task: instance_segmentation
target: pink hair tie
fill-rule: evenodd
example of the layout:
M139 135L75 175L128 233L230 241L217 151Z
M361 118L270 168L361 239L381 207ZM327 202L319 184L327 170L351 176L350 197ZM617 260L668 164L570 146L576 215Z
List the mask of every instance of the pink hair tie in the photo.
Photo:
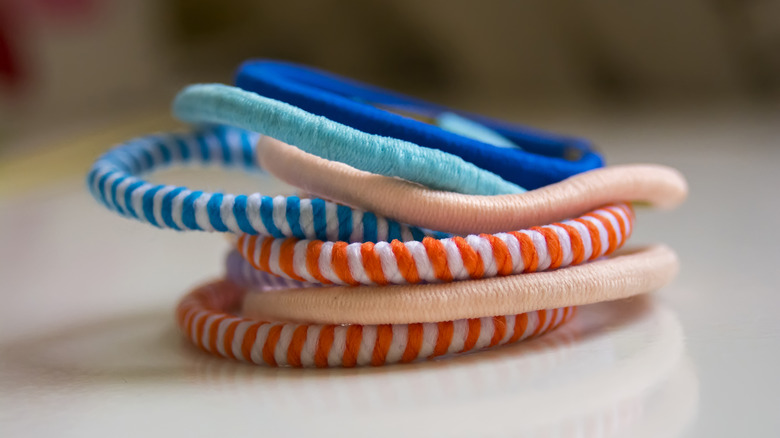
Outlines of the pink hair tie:
M493 233L545 224L566 219L607 204L626 201L646 202L661 208L672 208L680 204L687 195L687 182L677 170L659 165L624 165L592 170L541 188L518 194L488 196L468 195L435 190L403 180L374 174L356 169L343 163L326 160L267 136L262 136L258 142L257 153L261 166L280 179L307 192L418 226L456 234Z
M360 285L414 284L424 282L448 282L460 280L485 278L556 269L589 261L611 253L624 244L632 232L634 215L630 205L620 203L595 210L578 218L540 227L506 233L473 235L440 239L427 237L422 241L364 243L328 242L243 234L237 239L237 249L256 269L294 280L327 284Z
M588 304L625 298L661 288L674 278L678 270L678 260L675 252L665 245L654 245L581 265L553 271L447 283L415 285L394 285L381 287L363 286L334 286L314 288L295 288L247 295L244 305L244 314L251 317L325 324L375 324L433 322L514 314L544 309ZM257 287L255 280L259 277L248 277L244 280L235 280L244 285Z
M179 328L196 346L214 355L272 366L311 367L352 367L358 365L382 365L400 362L405 363L489 348L520 341L549 332L570 319L574 313L574 307L537 311L512 315L423 324L337 325L299 324L250 319L234 315L231 310L240 307L247 290L228 281L220 280L199 287L183 298L177 309L176 318Z

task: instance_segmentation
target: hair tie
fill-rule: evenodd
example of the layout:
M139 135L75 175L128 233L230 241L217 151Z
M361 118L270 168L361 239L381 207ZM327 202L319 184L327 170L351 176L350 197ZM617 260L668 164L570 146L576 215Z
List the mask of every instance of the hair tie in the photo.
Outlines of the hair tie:
M678 272L678 258L671 249L663 245L654 245L580 265L552 271L437 284L373 286L333 286L314 288L298 288L272 292L250 294L246 299L243 312L246 316L288 321L302 321L327 324L373 324L430 322L521 313L541 309L581 305L625 298L657 289L669 283ZM257 287L257 276L231 279L244 286ZM235 269L234 273L241 274L246 269Z
M572 175L603 166L601 157L593 151L589 142L583 139L552 134L454 110L302 65L268 60L251 60L242 64L236 76L236 86L295 106L303 110L369 134L403 140L428 148L434 148L457 156L522 187L533 189L559 181ZM465 131L474 132L474 126L463 126L463 119L479 123L481 131L491 130L490 136L481 135L474 138L462 135ZM415 120L414 115L436 121L440 127ZM463 128L453 132L443 129L453 124L452 119ZM308 152L352 165L349 161L325 156L318 152L306 148ZM273 137L300 147L296 142L268 133ZM519 147L506 147L506 141L495 139L496 135ZM383 173L353 165L357 168L379 174ZM498 193L461 192L488 195ZM391 111L404 112L403 116Z
M488 195L523 192L522 188L454 155L434 149L427 148L395 138L369 134L320 116L314 115L294 106L234 87L218 84L189 85L176 96L173 106L174 114L182 120L191 123L215 123L233 126L276 138L327 159L343 162L359 169L387 176L398 177L437 189L473 194Z
M254 268L280 276L300 281L347 285L378 285L453 281L484 278L555 269L586 262L611 253L622 246L631 234L634 216L628 204L617 204L598 209L575 219L534 228L506 233L473 235L440 239L426 238L421 241L364 243L326 242L315 240L282 239L264 236L240 235L235 246Z
M264 135L258 142L257 153L260 164L274 176L309 193L369 210L407 223L457 234L492 233L528 227L563 220L604 205L628 200L648 202L657 207L671 208L681 203L687 195L687 184L681 174L673 168L656 165L634 165L612 166L583 173L554 184L520 194L489 196L468 195L434 190L401 180L368 173L339 162L326 160Z
M152 184L137 176L169 165L196 162L203 164L218 163L228 167L237 167L252 171L260 170L255 156L256 134L226 126L208 126L190 133L152 135L131 140L108 151L94 163L88 176L88 185L95 199L122 215L163 228L228 232L308 239L355 241L420 240L427 235L443 237L448 235L402 224L371 213L320 199L301 199L295 196L274 198L260 194L240 195L194 191L179 186Z
M399 362L405 363L489 348L520 341L549 332L570 319L574 313L574 307L536 311L513 315L424 324L340 325L299 324L250 319L233 315L231 310L239 307L246 294L245 289L230 282L220 280L199 287L183 298L177 309L176 318L179 328L196 346L214 355L270 366L313 367L352 367L358 365L385 365Z

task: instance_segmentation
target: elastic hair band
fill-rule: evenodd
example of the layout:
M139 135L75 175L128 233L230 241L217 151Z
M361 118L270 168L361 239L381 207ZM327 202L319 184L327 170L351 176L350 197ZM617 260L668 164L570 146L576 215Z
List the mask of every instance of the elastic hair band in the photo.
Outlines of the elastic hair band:
M373 286L334 286L315 288L300 288L247 295L243 313L250 317L260 317L286 321L302 321L327 324L372 324L429 322L520 313L541 309L581 305L625 298L660 288L670 282L678 271L677 255L665 245L654 245L631 252L560 270L439 284ZM243 286L253 286L240 281Z
M433 190L401 180L368 173L338 162L323 159L269 137L262 137L258 144L257 152L260 164L274 176L309 193L362 208L405 222L428 228L459 234L499 232L554 222L575 216L603 205L626 200L648 202L657 207L671 208L681 203L687 195L687 185L683 176L675 169L657 165L621 165L588 171L551 185L520 194L491 196L467 195Z
M544 132L458 111L304 66L266 60L253 60L243 63L236 76L236 85L244 89L291 104L306 111L370 134L399 139L450 153L528 189L533 189L559 181L572 175L602 166L602 158L593 151L588 141ZM498 147L476 139L453 133L436 126L378 108L372 104L406 113L412 112L427 118L440 119L453 114L478 123L522 149Z
M255 154L257 135L238 129L222 126L211 126L189 133L152 135L131 140L108 151L93 164L87 182L95 199L120 214L164 229L216 231L323 240L374 241L394 240L420 240L427 235L444 237L448 235L405 225L367 212L320 199L301 199L295 196L273 198L256 193L248 195L237 195L190 190L184 187L153 184L139 178L140 174L173 164L196 162L204 164L218 163L228 167L237 167L253 171L259 170Z
M439 150L426 148L395 138L369 134L320 116L309 113L297 107L230 86L218 84L189 85L177 95L173 104L174 114L182 120L191 123L215 123L233 126L276 138L327 159L342 162L359 169L382 175L403 178L432 188L471 194L488 195L523 192L522 188L455 156Z
M570 319L576 310L572 307L523 313L515 315L471 319L430 324L336 325L298 324L249 319L229 313L239 307L246 294L245 289L228 281L220 280L199 287L183 298L177 309L176 318L180 330L199 348L214 355L270 366L311 367L347 367L412 362L484 349L520 341L549 332Z
M627 204L618 204L597 209L578 218L554 224L506 233L459 236L441 239L425 238L421 241L364 243L328 242L313 240L282 239L255 235L240 235L235 246L254 268L294 280L326 284L359 285L411 284L425 282L448 282L460 280L485 278L555 269L586 262L611 253L622 246L630 235L633 227L634 213Z

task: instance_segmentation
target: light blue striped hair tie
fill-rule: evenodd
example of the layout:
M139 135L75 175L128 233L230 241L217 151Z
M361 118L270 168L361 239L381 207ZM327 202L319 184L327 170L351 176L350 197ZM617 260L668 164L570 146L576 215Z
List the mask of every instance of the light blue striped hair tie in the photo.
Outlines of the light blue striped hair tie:
M475 195L491 195L521 193L524 189L454 155L435 149L423 147L410 142L391 137L369 134L319 115L315 115L289 104L234 87L220 84L190 85L178 94L173 105L174 114L184 121L192 123L215 123L229 125L270 136L325 159L344 163L361 170L381 175L397 177L422 184L431 188Z
M222 126L204 126L190 133L152 135L131 140L108 151L94 163L86 180L94 197L108 208L121 214L161 228L230 232L334 241L372 242L398 240L422 240L426 235L447 236L443 233L433 232L402 224L367 212L320 199L301 199L295 196L274 198L256 193L249 195L237 195L196 191L173 185L156 185L139 178L140 174L168 165L195 162L204 164L215 163L257 171L259 167L254 153L258 135L244 130Z

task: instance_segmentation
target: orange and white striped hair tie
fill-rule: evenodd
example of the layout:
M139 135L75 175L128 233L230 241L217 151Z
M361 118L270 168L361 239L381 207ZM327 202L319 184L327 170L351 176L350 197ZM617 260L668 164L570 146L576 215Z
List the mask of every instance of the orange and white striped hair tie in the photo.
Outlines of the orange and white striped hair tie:
M575 307L541 310L513 315L465 319L432 323L366 325L303 324L247 319L230 313L232 309L240 308L247 289L225 280L218 280L196 288L181 301L176 312L177 324L184 334L199 348L214 355L268 366L313 367L350 367L364 365L382 365L411 362L464 353L521 341L552 331L574 316Z
M448 282L550 270L583 263L611 253L622 246L631 234L635 215L628 203L619 203L597 209L577 218L553 224L513 232L438 239L427 237L421 241L364 243L330 242L241 234L237 241L237 249L256 269L294 280L325 284L360 285L414 284L425 282Z
M431 189L405 180L369 173L340 162L324 159L270 137L261 136L256 148L257 158L262 166L276 177L312 195L322 197L421 227L459 235L502 232L554 222L576 216L604 205L627 201L644 203L659 208L674 208L683 202L687 195L688 187L686 181L679 171L666 166L649 164L620 165L591 170L567 178L559 182L522 193L488 196L463 194Z

